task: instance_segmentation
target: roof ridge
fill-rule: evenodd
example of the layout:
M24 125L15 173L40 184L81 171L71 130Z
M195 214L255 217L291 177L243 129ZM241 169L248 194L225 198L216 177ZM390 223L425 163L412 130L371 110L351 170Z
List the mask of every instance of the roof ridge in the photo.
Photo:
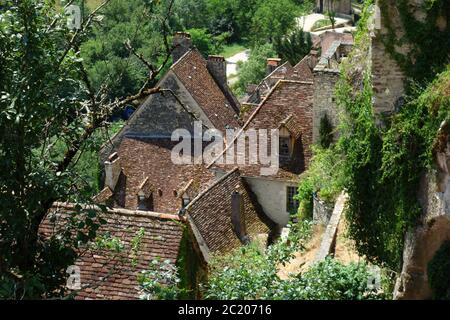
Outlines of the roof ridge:
M161 213L154 212L150 211L132 210L121 208L107 208L107 212L111 214L127 215L131 216L140 217L157 218L165 220L172 220L185 221L185 218L179 216L175 214ZM91 205L85 204L81 205L73 203L65 202L54 202L52 207L70 209L74 209L76 206L80 206L84 209L92 209L102 211L102 209L97 205Z
M194 49L198 51L195 46L191 48L179 58L176 62L171 65L170 69L173 70L174 67L179 64L179 62L183 60L190 52L194 51Z
M279 79L277 82L272 88L268 94L261 102L257 108L256 108L252 114L247 120L238 133L233 139L227 147L209 164L208 164L206 168L209 169L217 160L221 158L241 135L257 114L268 99L283 80Z
M188 212L188 211L193 204L205 195L214 188L219 185L219 184L230 176L237 171L239 171L239 167L236 166L229 172L224 175L223 176L208 187L197 195L185 208L186 212Z

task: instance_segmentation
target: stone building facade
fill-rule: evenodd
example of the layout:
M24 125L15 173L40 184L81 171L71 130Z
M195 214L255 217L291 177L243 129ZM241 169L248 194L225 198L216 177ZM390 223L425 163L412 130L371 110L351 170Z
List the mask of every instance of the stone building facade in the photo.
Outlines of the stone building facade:
M339 15L350 15L352 12L351 0L316 0L316 10L317 12L324 13L328 11L333 11L337 13Z

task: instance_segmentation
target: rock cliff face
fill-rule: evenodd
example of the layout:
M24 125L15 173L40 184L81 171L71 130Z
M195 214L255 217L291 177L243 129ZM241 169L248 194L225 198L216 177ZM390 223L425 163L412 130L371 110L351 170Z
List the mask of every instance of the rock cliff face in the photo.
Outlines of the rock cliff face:
M436 170L427 174L422 180L422 184L419 196L423 209L423 215L420 222L415 229L407 234L405 244L403 259L403 268L400 276L397 281L394 293L394 299L428 299L432 298L432 291L429 285L427 273L428 264L442 244L450 239L450 145L449 122L444 122L439 130L435 153Z
M428 264L442 244L450 239L450 155L449 124L444 122L439 130L437 141L434 149L435 165L422 179L418 195L423 211L422 215L415 228L406 234L404 246L402 271L397 280L394 293L394 299L432 299L432 291L429 285L427 273ZM392 0L376 0L372 10L373 14L370 27L371 37L370 57L374 97L374 115L391 114L396 112L402 107L407 78L399 64L392 56L393 52L410 58L412 44L405 41L398 41L390 50L386 48L386 39L393 30L395 38L402 39L405 34L405 30L399 8L399 2ZM427 22L427 11L423 9L424 0L409 0L406 5L417 21ZM442 31L448 28L448 16L444 13L436 21L438 30ZM448 95L448 89L444 94Z

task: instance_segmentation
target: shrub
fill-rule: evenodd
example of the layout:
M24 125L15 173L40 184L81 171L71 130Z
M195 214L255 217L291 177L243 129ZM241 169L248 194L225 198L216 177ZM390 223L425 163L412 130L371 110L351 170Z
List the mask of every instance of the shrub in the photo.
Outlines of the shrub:
M263 80L266 75L266 68L267 58L276 56L276 52L271 44L266 44L255 47L251 50L250 55L248 61L238 66L240 69L238 75L239 75L239 79L234 88L237 94L237 95L241 96L245 94L247 86L250 84L259 84Z
M312 219L313 215L313 200L314 186L311 179L306 178L300 181L297 194L294 198L299 201L298 215L301 220L306 219Z

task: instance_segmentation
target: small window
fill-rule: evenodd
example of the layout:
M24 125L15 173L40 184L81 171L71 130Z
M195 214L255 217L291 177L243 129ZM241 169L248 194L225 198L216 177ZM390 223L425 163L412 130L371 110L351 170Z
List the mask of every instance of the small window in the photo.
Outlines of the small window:
M144 195L138 195L138 210L147 211L153 211L153 195L150 195L148 198Z
M183 208L186 208L191 201L191 198L187 195L186 194L182 196L184 197L181 199L182 201Z
M294 197L297 193L297 187L293 187L289 186L288 188L287 186L287 211L292 214L296 213L298 209L299 204L298 200L294 199Z
M279 140L279 152L280 162L284 162L288 160L289 160L291 154L290 151L290 137L280 137Z

